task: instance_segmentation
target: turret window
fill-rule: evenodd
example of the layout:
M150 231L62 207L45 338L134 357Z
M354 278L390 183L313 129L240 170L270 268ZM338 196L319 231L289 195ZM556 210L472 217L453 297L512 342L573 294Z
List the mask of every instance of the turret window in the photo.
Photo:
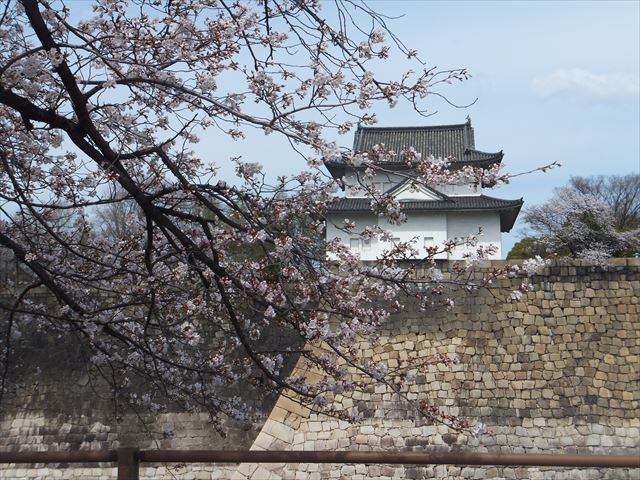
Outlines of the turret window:
M371 239L351 238L350 241L350 249L355 252L367 251L371 249Z

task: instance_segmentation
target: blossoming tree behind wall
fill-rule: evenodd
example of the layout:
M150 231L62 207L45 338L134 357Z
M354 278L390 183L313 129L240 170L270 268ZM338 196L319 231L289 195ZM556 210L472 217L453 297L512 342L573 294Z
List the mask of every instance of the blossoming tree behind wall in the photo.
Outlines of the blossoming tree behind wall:
M415 288L415 278L395 264L402 251L364 267L345 245L321 242L326 207L337 187L319 168L324 157L334 157L337 145L326 140L328 132L348 133L357 122L376 122L369 109L376 103L408 102L424 114L423 100L442 83L467 78L466 70L429 70L387 29L386 19L361 3L273 0L262 2L229 2L225 0L135 1L100 0L93 5L93 17L74 23L63 3L31 0L4 3L0 12L0 243L31 271L34 282L16 291L13 300L3 305L0 354L3 390L18 359L11 355L21 332L33 331L81 342L89 353L92 370L111 380L120 398L154 407L154 391L191 408L208 410L214 423L224 414L243 419L249 413L238 399L223 394L225 386L247 379L274 390L286 389L314 409L329 409L331 394L365 387L344 378L345 366L356 368L374 381L386 381L386 365L373 365L353 350L354 336L375 337L379 324L402 305L403 295L420 296L427 303L444 289L436 269ZM238 186L231 186L218 176L214 158L201 158L192 151L198 129L239 140L250 127L279 134L295 148L306 145L311 151L308 170L267 185L259 164L237 162ZM375 77L368 65L395 53L414 59L416 68L389 81ZM288 376L280 367L292 354L301 355L325 375L320 382ZM92 221L94 209L122 204L127 228L111 229L109 235ZM426 156L416 166L424 183L437 174L439 183L447 171ZM56 299L55 307L29 301L29 291L43 286ZM291 339L290 347L265 349L264 332ZM471 424L422 408L423 412L460 429ZM299 346L322 342L326 353L320 355ZM383 213L400 222L403 214L392 206ZM432 268L436 248L418 263ZM204 341L212 332L226 332L218 343ZM133 394L133 383L146 394ZM494 171L488 184L500 179ZM499 269L494 275L515 274Z
M540 245L551 253L581 258L603 264L612 256L631 256L640 250L640 175L630 174L625 176L597 177L572 177L569 186L556 190L554 197L547 202L527 209L524 217L525 221L537 235Z

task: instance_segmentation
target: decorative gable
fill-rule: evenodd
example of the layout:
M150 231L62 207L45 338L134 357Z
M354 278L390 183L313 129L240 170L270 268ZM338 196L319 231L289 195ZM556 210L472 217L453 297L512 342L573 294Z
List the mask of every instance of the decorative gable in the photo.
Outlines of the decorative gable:
M399 184L387 192L388 193L398 200L423 200L438 201L447 200L447 197L439 192L422 184L415 182L410 179L406 179L405 181Z

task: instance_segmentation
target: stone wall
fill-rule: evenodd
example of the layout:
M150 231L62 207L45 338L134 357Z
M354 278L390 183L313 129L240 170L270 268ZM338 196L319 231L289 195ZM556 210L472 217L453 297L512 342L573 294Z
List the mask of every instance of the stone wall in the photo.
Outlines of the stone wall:
M385 450L428 451L433 449L520 452L640 453L640 319L640 260L616 259L606 270L579 263L554 264L532 280L536 287L520 304L500 299L522 279L504 280L499 298L486 291L458 295L454 310L421 312L413 307L391 319L375 349L364 342L359 346L365 354L398 369L439 354L459 357L459 364L428 363L402 391L412 401L426 399L451 413L482 420L490 432L477 438L456 434L419 416L412 405L382 385L372 385L365 392L335 399L340 408L354 408L364 417L361 423L352 425L310 413L286 396L280 396L263 426L248 430L236 429L228 440L220 439L203 417L176 412L145 419L112 417L107 399L97 400L81 370L68 378L48 378L0 413L0 450L114 448L127 442L145 448L237 448L311 450ZM431 467L356 465L243 465L238 468L204 465L143 467L142 478L328 479L403 478L475 479L481 478L564 479L639 479L639 470L466 467L438 466ZM0 465L0 478L115 478L114 468L43 468L25 468Z
M356 409L364 418L357 426L316 415L281 396L253 445L252 449L331 450L387 450L420 451L467 449L478 452L549 452L640 454L640 260L615 259L606 270L575 262L568 264L556 263L532 279L536 289L516 304L481 291L469 296L459 296L456 308L451 311L418 312L415 308L396 316L383 333L379 345L373 348L364 342L359 346L366 355L387 363L392 370L437 354L459 357L459 364L432 363L417 374L416 381L401 390L411 401L427 400L448 412L480 420L487 425L488 433L478 437L458 434L422 418L411 405L385 386L373 385L365 392L335 399L338 406ZM242 465L232 478L339 479L468 479L491 478L524 479L639 479L640 470L612 469L511 468L435 466L317 465L287 464L283 465ZM508 291L523 279L501 282Z

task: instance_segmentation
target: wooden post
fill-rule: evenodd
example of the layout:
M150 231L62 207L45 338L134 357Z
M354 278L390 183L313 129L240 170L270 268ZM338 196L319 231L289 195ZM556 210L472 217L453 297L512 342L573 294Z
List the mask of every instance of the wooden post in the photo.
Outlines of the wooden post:
M117 480L139 480L139 457L137 448L120 448L118 451L118 471Z

